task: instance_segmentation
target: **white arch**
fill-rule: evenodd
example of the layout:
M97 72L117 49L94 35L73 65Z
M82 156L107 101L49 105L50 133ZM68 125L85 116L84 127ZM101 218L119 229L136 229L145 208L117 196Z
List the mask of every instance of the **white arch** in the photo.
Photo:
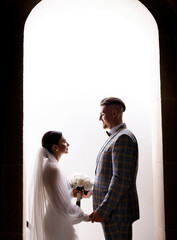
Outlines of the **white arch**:
M85 172L93 176L96 154L106 137L98 121L99 109L99 102L102 98L112 95L120 97L126 102L127 108L124 119L128 126L138 138L140 150L140 158L138 178L138 189L140 200L141 219L134 224L134 238L138 240L143 238L144 240L154 239L153 182L152 160L153 154L153 148L156 144L151 140L154 133L153 117L153 102L157 102L159 108L160 89L158 31L155 21L147 9L136 0L101 1L69 1L45 0L36 6L31 13L25 25L24 59L24 151L27 168L30 169L29 161L34 158L35 151L40 144L40 139L43 133L50 129L57 129L62 130L71 144L70 153L61 164L68 177L75 171ZM92 238L103 239L102 232L98 225L90 225L80 224L79 229L81 240L86 230L93 234ZM91 211L91 201L83 200L83 208L87 211ZM160 112L156 112L158 128L161 128ZM31 171L27 171L27 175L29 180Z

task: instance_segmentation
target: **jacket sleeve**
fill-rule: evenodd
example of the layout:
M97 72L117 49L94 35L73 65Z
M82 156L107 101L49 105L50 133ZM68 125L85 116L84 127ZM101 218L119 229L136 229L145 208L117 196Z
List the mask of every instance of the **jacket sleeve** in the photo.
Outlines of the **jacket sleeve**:
M99 215L106 220L108 220L112 210L113 212L121 200L127 193L131 187L132 184L134 180L136 168L137 154L137 146L136 141L133 140L130 136L126 135L121 135L117 140L114 145L112 151L112 176L108 190L108 191L103 200L96 210Z

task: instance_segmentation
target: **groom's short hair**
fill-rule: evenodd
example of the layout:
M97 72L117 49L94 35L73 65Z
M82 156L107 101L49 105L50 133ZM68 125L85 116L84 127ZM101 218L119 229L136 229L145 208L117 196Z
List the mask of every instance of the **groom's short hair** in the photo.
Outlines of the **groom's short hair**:
M127 110L126 109L126 107L124 103L121 99L114 97L106 97L108 98L104 98L102 101L101 99L100 106L106 105L117 104L123 107L123 111Z

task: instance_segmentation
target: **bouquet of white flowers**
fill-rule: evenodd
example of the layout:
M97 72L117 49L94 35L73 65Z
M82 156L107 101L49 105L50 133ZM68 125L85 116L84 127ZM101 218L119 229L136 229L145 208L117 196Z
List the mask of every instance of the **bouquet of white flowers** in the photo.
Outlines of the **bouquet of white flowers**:
M87 194L91 189L92 191L93 186L93 182L91 178L88 176L84 174L81 173L77 173L72 176L74 177L71 177L70 182L71 187L73 190L77 190L77 195L76 206L77 204L80 208L81 197L82 199L82 194L87 195Z

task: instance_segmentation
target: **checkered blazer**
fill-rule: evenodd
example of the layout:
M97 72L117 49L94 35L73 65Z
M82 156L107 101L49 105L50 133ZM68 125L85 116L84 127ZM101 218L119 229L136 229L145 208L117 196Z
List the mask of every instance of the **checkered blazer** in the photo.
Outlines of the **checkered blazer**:
M95 174L95 179L93 193L93 207L98 213L107 222L126 222L131 223L138 219L139 219L139 208L137 192L136 187L136 178L138 166L138 146L137 141L135 137L132 132L127 129L125 123L122 127L117 130L117 132L110 136L101 149L98 155L97 160Z

